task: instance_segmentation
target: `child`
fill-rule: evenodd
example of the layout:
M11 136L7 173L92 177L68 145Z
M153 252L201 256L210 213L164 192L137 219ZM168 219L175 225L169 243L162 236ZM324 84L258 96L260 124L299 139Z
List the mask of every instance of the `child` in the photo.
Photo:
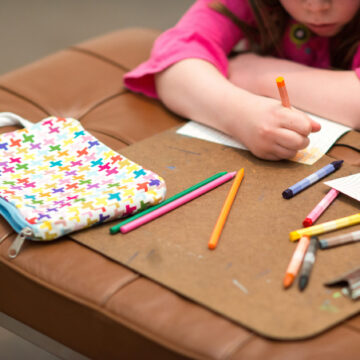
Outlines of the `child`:
M130 89L162 100L167 107L178 114L218 129L239 140L256 156L264 159L275 160L293 157L299 149L305 148L309 144L308 135L319 130L321 126L301 111L281 106L275 80L280 75L284 77L292 106L342 123L356 129L360 129L360 0L197 0L175 27L162 34L156 41L150 59L125 75L125 85ZM228 58L234 47L241 40L246 42L247 51Z

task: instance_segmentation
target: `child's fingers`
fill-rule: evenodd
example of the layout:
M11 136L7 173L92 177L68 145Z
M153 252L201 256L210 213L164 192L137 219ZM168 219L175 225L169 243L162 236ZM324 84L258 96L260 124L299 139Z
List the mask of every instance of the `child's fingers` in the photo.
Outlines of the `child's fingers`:
M275 144L274 149L274 160L278 160L285 159L293 158L296 155L297 151L298 150L293 150L286 147L284 147L279 144Z
M320 130L320 124L314 120L304 113L295 109L287 109L283 108L281 116L282 122L282 126L287 129L294 131L304 136L308 136L311 132L315 132Z
M291 158L295 156L298 150L305 148L309 142L308 138L302 136L297 133L287 129L279 128L274 134L274 138L268 142L263 143L258 149L252 149L252 152L257 156L269 160L275 160L286 159Z
M321 125L317 122L311 118L310 117L312 129L311 132L317 132L321 129Z
M266 150L258 152L254 151L254 155L262 159L275 161L284 159L288 159L293 157L296 155L297 151L295 150L291 150L282 146L278 144L273 144L273 145L270 151L269 148L266 152Z
M277 132L276 143L281 146L290 150L294 150L295 151L306 148L309 144L309 140L307 136L304 136L297 132L285 128L281 128L277 130Z

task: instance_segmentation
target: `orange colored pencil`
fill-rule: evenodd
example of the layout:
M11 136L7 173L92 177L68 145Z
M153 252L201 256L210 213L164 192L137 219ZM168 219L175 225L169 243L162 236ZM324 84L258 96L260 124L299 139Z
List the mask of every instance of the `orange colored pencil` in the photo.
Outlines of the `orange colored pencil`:
M220 236L233 202L244 175L244 170L243 168L238 171L233 183L228 194L217 221L214 228L208 244L209 249L215 249L217 245Z
M283 282L283 284L284 288L288 288L293 282L299 271L305 255L310 243L310 237L306 235L305 235L300 238L300 239L296 247L292 257L288 266L286 272Z
M284 78L281 76L279 76L276 80L277 85L279 92L282 104L284 107L291 108L291 107L287 91L285 84Z

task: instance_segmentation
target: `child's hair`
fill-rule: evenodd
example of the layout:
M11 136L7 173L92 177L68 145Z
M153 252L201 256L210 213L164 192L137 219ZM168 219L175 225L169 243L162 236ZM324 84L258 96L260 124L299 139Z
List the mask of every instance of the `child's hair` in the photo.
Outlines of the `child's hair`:
M248 0L250 6L252 10L257 24L257 28L241 20L222 3L219 1L214 1L209 4L210 8L226 16L240 28L249 42L250 50L258 53L262 55L276 55L281 56L282 50L280 45L290 16L282 6L279 0ZM330 40L330 58L331 66L336 69L350 69L354 54L360 43L360 8L353 19L335 36Z

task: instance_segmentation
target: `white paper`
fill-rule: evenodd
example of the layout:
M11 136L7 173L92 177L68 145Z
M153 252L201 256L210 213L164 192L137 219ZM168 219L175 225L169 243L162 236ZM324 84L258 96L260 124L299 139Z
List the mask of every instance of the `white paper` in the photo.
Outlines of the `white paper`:
M337 190L359 201L360 201L360 173L357 173L352 175L324 182L324 184L336 189Z
M188 121L186 124L177 130L177 133L188 136L216 143L221 144L228 146L245 150L248 150L244 145L225 134L219 131L207 126L197 122L193 121Z
M299 151L295 157L289 160L301 163L311 165L321 158L330 148L340 136L351 130L351 128L323 118L311 114L307 114L321 124L321 131L314 133L310 133L309 138L310 142L308 147ZM202 124L190 120L189 122L177 130L177 133L184 135L201 139L241 149L248 150L244 145L225 134L219 131Z
M347 132L351 130L351 128L341 124L308 113L309 116L316 121L321 124L321 130L315 133L311 133L309 136L310 143L309 143L308 147L302 150L298 151L297 155L291 160L301 163L310 165L314 163L322 157L331 147L336 141L340 137Z

